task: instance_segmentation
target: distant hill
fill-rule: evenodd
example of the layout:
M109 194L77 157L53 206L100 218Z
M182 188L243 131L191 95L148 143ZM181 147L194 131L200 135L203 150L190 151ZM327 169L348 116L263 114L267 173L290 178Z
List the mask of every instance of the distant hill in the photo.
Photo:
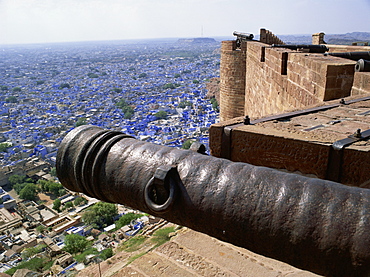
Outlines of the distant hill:
M352 45L353 42L368 42L370 46L370 32L350 32L352 33L340 34L326 34L324 40L325 40L327 44ZM311 44L312 42L312 35L308 35L302 34L304 35L279 35L277 36L287 44Z
M329 44L351 45L352 45L353 42L368 42L369 46L370 44L370 32L351 32L353 33L339 34L329 34L325 36L325 41Z
M212 38L201 37L199 38L189 38L179 39L178 42L181 43L192 43L190 44L199 43L216 43L216 40Z

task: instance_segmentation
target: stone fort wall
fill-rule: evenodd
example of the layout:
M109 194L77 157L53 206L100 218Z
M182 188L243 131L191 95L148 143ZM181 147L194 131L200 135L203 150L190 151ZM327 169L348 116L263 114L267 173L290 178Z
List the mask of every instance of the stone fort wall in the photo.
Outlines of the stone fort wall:
M324 102L349 96L370 93L370 72L355 72L354 67L357 62L346 59L321 54L307 53L281 48L272 48L270 44L284 44L269 31L261 29L261 41L244 41L238 50L234 41L223 41L221 48L220 87L220 120L222 121L245 115L255 118L283 112L288 110L301 109L308 106L317 105ZM358 46L343 46L327 45L331 52L370 51L370 47Z

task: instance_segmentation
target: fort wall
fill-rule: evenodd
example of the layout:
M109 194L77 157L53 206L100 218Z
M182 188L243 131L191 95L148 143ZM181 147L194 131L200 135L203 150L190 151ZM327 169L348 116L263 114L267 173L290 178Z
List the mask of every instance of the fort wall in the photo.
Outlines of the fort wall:
M236 49L235 41L222 41L221 64L220 123L212 125L209 131L211 155L232 160L312 175L346 184L370 188L370 175L367 170L370 150L368 140L350 146L346 146L340 151L333 151L333 145L354 136L363 140L369 129L368 117L370 104L370 72L355 72L356 61L323 54L273 47L269 44L284 44L270 32L263 29L261 33L261 41L246 40L240 49ZM327 45L329 52L343 52L370 51L370 46L357 46ZM323 37L320 33L312 39L318 44L323 42ZM244 116L249 116L251 123Z
M355 61L321 54L307 53L281 48L272 48L267 44L256 41L245 41L242 50L235 50L233 41L224 41L222 45L221 70L220 74L221 94L220 104L221 112L220 119L221 121L245 115L252 117L258 117L282 112L293 109L298 109L308 106L322 103L329 100L343 98L351 95L352 87L354 80L354 71ZM362 85L352 92L358 94L362 90L366 90L366 86ZM361 79L358 84L363 82L365 76L359 73L356 79ZM245 71L241 70L245 65Z

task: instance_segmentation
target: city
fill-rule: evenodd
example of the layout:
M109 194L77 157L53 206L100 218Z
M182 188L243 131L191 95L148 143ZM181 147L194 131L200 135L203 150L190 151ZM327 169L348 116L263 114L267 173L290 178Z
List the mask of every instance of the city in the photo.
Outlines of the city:
M217 102L206 97L207 91L206 86L209 81L219 76L219 43L213 40L204 43L174 41L108 42L55 44L42 45L4 46L0 49L0 99L1 103L0 118L0 160L1 166L0 179L2 204L0 209L2 221L0 225L1 263L0 272L15 272L15 266L36 258L44 259L47 255L48 269L54 263L52 272L56 274L75 267L83 269L83 259L79 262L60 250L65 246L66 235L77 234L88 238L100 252L117 247L119 243L134 235L145 226L151 234L168 223L160 219L144 216L130 223L115 225L125 216L139 213L123 206L117 205L112 217L108 220L110 224L94 224L85 217L98 201L87 196L70 193L59 186L55 173L55 162L58 146L67 132L82 124L89 124L124 132L138 139L179 148L188 140L196 140L208 146L208 127L219 120ZM35 245L44 245L32 255L26 255ZM26 188L31 189L31 197L25 195ZM42 270L44 263L39 260L38 270Z

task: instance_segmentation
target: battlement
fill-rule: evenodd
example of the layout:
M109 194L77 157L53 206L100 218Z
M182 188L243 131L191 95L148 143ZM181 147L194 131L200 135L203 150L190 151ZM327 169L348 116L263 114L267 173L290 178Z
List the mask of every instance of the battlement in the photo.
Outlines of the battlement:
M359 55L355 52L370 52L370 46L353 46L333 45L319 46L324 40L323 33L313 34L313 46L287 47L269 31L262 29L260 41L246 40L237 49L235 41L223 41L221 51L220 92L220 123L212 125L210 129L210 146L212 155L236 161L310 174L323 179L328 179L346 184L370 188L367 166L369 152L367 139L354 147L349 147L340 152L333 151L334 144L362 130L365 134L370 130L367 116L369 107L370 81L370 72L355 72L356 61L348 59ZM317 112L316 107L325 107L322 113ZM347 105L346 101L354 101L358 104ZM307 114L307 118L300 116L300 112ZM331 53L341 53L339 58ZM357 103L357 99L367 99ZM332 104L335 108L327 110ZM315 107L312 111L307 107ZM346 104L339 108L340 103ZM346 52L351 52L349 58ZM362 163L355 163L359 159Z
M221 49L220 92L220 121L231 119L240 116L260 117L265 115L279 113L293 109L300 109L310 105L321 104L326 101L370 92L370 87L366 72L355 72L356 61L317 53L311 53L283 48L273 47L269 44L276 43L282 44L284 43L269 31L261 29L261 41L244 41L238 50L235 41L223 41ZM339 52L370 51L370 46L335 46L329 45L329 52Z

